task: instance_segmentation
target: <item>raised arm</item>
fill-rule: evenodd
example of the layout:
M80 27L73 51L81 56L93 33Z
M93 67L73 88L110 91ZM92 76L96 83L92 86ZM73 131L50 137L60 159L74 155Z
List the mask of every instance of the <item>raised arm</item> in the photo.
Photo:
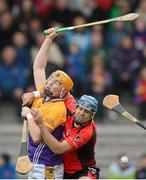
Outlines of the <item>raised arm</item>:
M56 31L55 33L55 28L52 28L48 29L48 31L50 34L46 36L46 37L36 57L34 62L33 69L34 78L36 89L38 89L41 84L45 83L46 79L46 76L45 71L48 59L48 52L50 47L52 43L52 41L57 35Z

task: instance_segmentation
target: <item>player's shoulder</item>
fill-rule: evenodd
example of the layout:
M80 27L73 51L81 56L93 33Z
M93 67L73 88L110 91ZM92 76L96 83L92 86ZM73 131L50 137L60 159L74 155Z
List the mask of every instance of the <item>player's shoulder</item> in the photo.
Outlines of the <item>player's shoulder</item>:
M97 136L98 136L99 132L99 130L95 122L93 120L91 123L94 131L95 131Z
M68 110L68 111L73 112L75 111L77 104L76 100L75 99L71 94L66 100L65 98L65 104Z
M96 124L95 125L94 121L91 121L88 125L83 128L84 129L84 133L85 131L87 135L90 136L93 134L93 131L97 131Z

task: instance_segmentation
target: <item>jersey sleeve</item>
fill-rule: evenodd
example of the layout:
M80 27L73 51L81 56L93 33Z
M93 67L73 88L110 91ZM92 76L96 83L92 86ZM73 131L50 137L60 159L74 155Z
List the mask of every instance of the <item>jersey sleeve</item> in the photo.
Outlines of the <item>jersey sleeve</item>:
M85 130L85 129L81 131L80 132L70 136L67 138L64 139L69 143L73 150L75 149L79 149L80 148L88 142L92 135L93 129L92 127L91 129Z
M53 131L54 130L61 125L64 125L67 119L66 120L67 112L66 114L66 109L65 105L56 105L56 107L53 107L55 106L49 108L49 109L46 113L45 117L44 118L44 122L45 126Z
M74 112L76 108L77 103L73 96L71 96L65 100L65 104L68 110L72 112Z

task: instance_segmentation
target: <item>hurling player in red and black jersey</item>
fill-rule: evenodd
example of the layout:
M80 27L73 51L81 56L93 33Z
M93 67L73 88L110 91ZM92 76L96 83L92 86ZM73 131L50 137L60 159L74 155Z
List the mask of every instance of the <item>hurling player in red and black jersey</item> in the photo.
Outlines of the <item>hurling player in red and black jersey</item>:
M64 179L76 179L83 178L94 179L98 179L99 177L99 170L96 166L95 156L95 152L96 136L97 132L95 124L93 120L94 117L97 110L98 105L98 101L94 98L92 96L84 95L79 99L78 103L75 102L74 98L70 95L66 100L66 105L70 112L68 115L67 120L64 131L63 140L64 141L60 142L49 133L48 129L44 126L41 115L40 114L38 110L34 109L32 109L31 113L34 119L38 125L41 131L41 134L46 143L52 151L56 154L61 154L64 164Z

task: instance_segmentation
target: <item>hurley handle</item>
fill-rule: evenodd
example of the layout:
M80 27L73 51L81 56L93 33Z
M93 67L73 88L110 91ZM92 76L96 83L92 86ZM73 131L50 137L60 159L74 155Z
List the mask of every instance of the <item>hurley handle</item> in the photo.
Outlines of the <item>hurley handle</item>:
M55 32L58 33L69 31L74 29L74 27L66 27L64 28L56 28ZM46 30L44 30L44 35L49 35L50 33Z
M139 121L138 121L135 123L141 127L146 130L146 126L143 122Z

